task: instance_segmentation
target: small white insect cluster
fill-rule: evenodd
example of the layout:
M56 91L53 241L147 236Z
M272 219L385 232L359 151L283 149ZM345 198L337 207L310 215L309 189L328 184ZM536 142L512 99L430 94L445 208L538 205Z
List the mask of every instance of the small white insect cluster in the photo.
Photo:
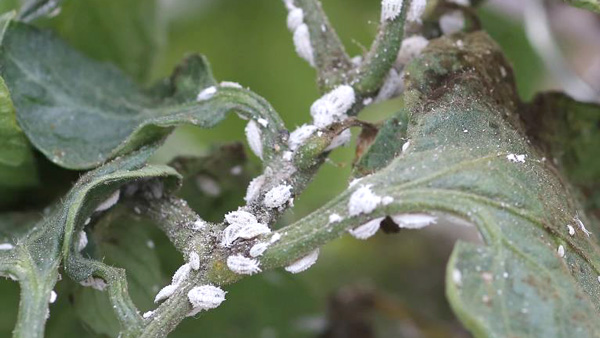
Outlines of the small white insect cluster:
M352 217L373 212L379 205L386 205L390 204L394 201L393 197L389 196L380 197L371 190L372 184L362 185L354 191L350 197L348 204L348 215ZM392 220L397 224L399 228L415 229L419 229L432 224L436 223L437 217L421 213L409 213L405 214L399 214L391 216ZM353 229L347 230L353 237L363 240L367 239L374 235L379 229L384 217L371 219L371 220ZM330 224L338 222L342 219L338 214L331 214L329 220ZM351 187L357 184L358 180L351 182Z
M309 28L304 22L304 13L302 9L295 6L293 0L283 0L288 10L287 24L288 28L293 34L293 40L297 54L308 62L311 66L315 66L313 49L311 44Z
M166 286L159 291L155 297L154 303L157 303L168 298L172 296L179 287L187 278L192 270L198 270L200 267L200 258L198 254L194 252L190 253L188 258L188 262L182 265L173 275L171 284ZM146 313L149 317L153 313Z
M292 193L292 186L285 184L281 184L276 186L271 189L266 193L264 198L263 203L267 208L274 209L278 209L286 204L290 201Z
M526 154L511 154L513 153L509 154L505 157L511 162L516 163L525 163Z
M403 0L382 0L381 5L381 20L382 22L387 20L391 21L398 17L401 12L402 7L403 3Z
M270 228L266 225L258 222L257 218L252 214L246 211L238 210L229 213L225 215L225 221L230 224L223 232L223 236L220 244L224 247L229 247L238 239L251 239L261 235L266 234L271 232Z
M188 300L192 306L192 310L186 315L193 316L204 310L208 310L213 309L219 306L225 299L226 292L220 288L212 285L204 285L200 286L197 286L191 289L188 293Z

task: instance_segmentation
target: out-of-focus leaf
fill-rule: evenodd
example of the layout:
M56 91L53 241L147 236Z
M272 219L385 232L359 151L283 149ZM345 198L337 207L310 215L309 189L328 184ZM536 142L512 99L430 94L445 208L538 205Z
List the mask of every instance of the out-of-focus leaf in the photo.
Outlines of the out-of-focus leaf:
M564 1L573 6L582 8L595 12L600 13L600 1L596 0L564 0Z
M31 21L44 16L50 16L58 14L57 12L60 12L60 5L65 0L22 0L23 4L20 9L18 19L25 21Z
M10 89L17 112L17 119L32 143L53 162L64 167L82 169L94 167L117 155L126 153L165 137L175 126L186 123L206 127L212 127L223 119L232 109L249 118L264 118L268 124L263 130L263 147L266 158L274 152L272 144L284 127L282 122L268 103L257 95L245 89L222 87L209 99L197 103L196 96L200 90L215 84L205 59L199 56L191 56L176 70L171 78L149 92L140 89L120 72L108 65L89 60L47 31L41 31L21 23L12 22L7 30L0 54L0 72ZM43 52L44 58L37 57Z
M594 232L598 229L585 216L570 187L525 135L519 116L519 104L512 76L500 69L508 66L498 46L483 32L433 39L420 57L407 66L405 101L410 114L407 133L412 145L383 169L363 179L330 203L289 227L282 238L286 252L305 252L309 237L318 245L338 236L351 224L360 224L386 215L417 214L413 220L428 221L424 214L438 218L436 222L471 223L477 226L486 245L460 242L455 248L447 268L446 289L451 306L464 325L477 337L537 336L562 337L568 332L584 337L600 336L600 282L600 248L595 236L586 236L577 219ZM356 190L368 186L376 196L389 197L371 213L349 216L350 198ZM274 243L261 260L264 267L277 264L277 253L284 248L283 244ZM328 223L330 213L337 213L344 219L338 223ZM316 231L315 224L329 224ZM571 237L567 224L576 230ZM465 47L457 47L456 40L461 40Z
M27 216L17 223L14 217L1 219L0 227L4 243L12 244L15 248L0 251L0 273L13 277L19 281L21 288L20 308L15 332L15 336L38 337L43 335L46 315L50 294L58 278L58 269L63 258L67 258L65 269L70 275L89 274L89 268L83 264L74 267L72 262L78 262L69 254L73 249L72 239L74 230L82 227L86 220L103 201L122 185L132 181L153 178L178 178L177 174L172 169L162 166L148 166L141 168L154 149L147 147L129 156L118 159L83 176L72 189L62 202L50 209L39 221L35 222L35 217ZM108 278L110 296L119 297L114 294L126 292L126 284L121 283L111 286L116 280ZM127 306L126 301L113 304L118 312L132 311ZM135 312L128 318L131 325L139 324L141 317Z
M59 16L53 19L50 23L60 35L76 48L95 59L114 63L140 83L145 83L151 75L162 48L165 44L166 23L163 17L160 2L156 0L72 0L64 2Z

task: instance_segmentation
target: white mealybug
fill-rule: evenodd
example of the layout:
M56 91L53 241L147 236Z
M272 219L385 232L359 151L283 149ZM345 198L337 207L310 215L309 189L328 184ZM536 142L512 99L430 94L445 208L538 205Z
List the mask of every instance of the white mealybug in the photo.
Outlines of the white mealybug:
M191 270L191 267L189 263L186 263L179 267L174 274L172 278L172 285L178 285L182 283L188 276Z
M219 288L211 285L204 285L200 286L197 286L191 289L188 293L188 299L193 309L187 316L193 316L200 312L200 311L213 309L219 306L225 299L226 292Z
M461 10L455 10L450 12L446 13L440 17L439 22L440 27L444 35L450 35L460 31L464 28L465 24L465 20L464 15Z
M49 301L49 303L54 303L57 299L57 294L53 289L50 294Z
M1 243L0 246L0 251L6 251L14 249L14 245L10 243Z
M511 162L518 163L525 163L525 159L526 155L524 154L517 155L515 154L509 154L505 157Z
M338 135L334 138L332 140L330 144L325 150L326 151L330 151L339 147L345 145L350 142L352 135L350 129L346 129L343 131Z
M177 289L178 285L172 285L172 284L166 286L159 291L155 297L154 302L155 303L157 303L168 298L174 294Z
M282 158L286 161L292 161L293 157L293 152L291 151L285 151L283 154Z
M314 60L313 49L311 43L309 30L306 24L302 23L297 27L293 33L293 40L297 54L302 58L306 60L311 66L314 66Z
M563 258L565 255L565 250L563 245L559 245L558 250L557 248L557 252L559 256L559 257Z
M454 282L457 286L461 286L462 284L462 275L461 271L457 269L453 269L452 276L452 278Z
M297 128L290 134L288 142L289 147L293 152L300 146L318 129L316 126L308 124L304 124Z
M259 197L260 190L263 185L265 181L265 177L262 175L255 177L249 184L244 199L247 203L249 203L253 201L257 198Z
M410 7L407 14L406 20L410 22L421 22L421 18L426 8L427 4L427 0L412 0L411 3Z
M244 226L250 224L256 223L258 222L255 216L252 214L246 211L240 210L236 210L238 211L229 212L229 213L225 215L225 219L229 224L236 225Z
M147 319L153 316L154 315L154 311L148 311L144 313L143 313L142 317L145 319Z
M397 56L396 65L405 65L409 62L416 57L421 54L422 50L429 44L429 40L420 35L413 35L404 39L403 39L400 50Z
M379 230L381 221L385 218L381 218L377 218L370 221L360 226L353 229L349 229L348 232L354 237L358 239L365 240L373 236Z
M342 221L343 219L339 214L335 213L329 215L329 224L338 223Z
M317 260L319 255L319 247L305 256L295 261L291 264L285 267L285 270L289 272L294 274L302 272L306 270L312 266Z
M259 127L255 121L251 120L248 123L245 129L247 140L250 148L255 155L261 159L263 155L263 148L261 136L262 136L262 132Z
M574 236L575 234L575 230L573 226L569 225L567 225L568 232L570 236Z
M580 229L589 237L591 234L592 233L588 231L583 223L580 219L578 215L574 218L574 220Z
M237 176L243 173L243 167L240 165L238 165L233 167L230 170L231 175Z
M240 238L247 239L251 239L261 235L267 234L271 232L271 230L267 225L260 223L253 223L240 228L240 229L237 234L237 237Z
M292 186L284 184L282 184L273 188L266 193L263 202L265 206L272 209L281 207L283 205L288 202L291 197L292 193L291 192Z
M107 210L114 206L118 201L120 196L120 190L117 190L112 194L104 201L99 205L98 206L95 211L98 212Z
M194 270L198 270L200 266L200 258L197 252L191 252L189 255L189 263L190 267Z
M405 153L408 149L410 146L410 140L406 142L402 145L402 153Z
M194 230L199 231L205 228L206 226L206 222L205 222L201 219L197 219L192 223L191 228Z
M302 9L297 7L289 11L287 18L287 24L288 28L291 32L295 32L296 29L302 24L303 24L304 17L304 13Z
M269 121L263 118L258 118L257 121L260 125L266 128L267 127L269 122L267 122Z
M251 275L262 271L259 266L260 263L257 260L243 256L238 254L239 255L232 255L227 258L227 265L230 270L235 273L240 274L247 275Z
M363 60L363 57L360 55L359 55L352 57L351 60L352 65L356 66L356 67L360 66Z
M91 220L92 219L88 217L84 222L84 225L86 225L90 224Z
M416 214L399 214L392 216L393 221L401 228L414 229L418 229L422 228L431 224L436 224L437 217L425 214L414 213Z
M101 291L102 291L106 288L107 284L104 280L100 278L96 278L92 276L89 276L88 278L84 280L79 282L79 284L85 287L91 287L96 290Z
M235 82L227 81L223 81L218 85L221 87L232 88L236 88L241 89L242 87L239 83Z
M318 128L326 127L332 123L341 121L347 118L346 112L354 105L356 98L354 88L348 85L342 85L337 87L314 102L311 106L310 111L314 123Z
M277 233L274 233L269 242L271 244L272 244L276 242L281 239L281 234L276 232Z
M391 68L386 78L375 99L375 102L381 102L387 100L396 96L404 90L403 71L401 74L393 68Z
M79 252L81 251L87 246L88 242L87 233L86 235L85 231L80 231L78 234L77 246L76 247L77 251Z
M254 258L260 256L265 252L269 245L269 243L264 242L260 242L254 245L253 245L249 251L250 256Z
M350 216L356 216L363 213L367 214L373 211L381 202L381 197L378 196L371 191L371 185L364 185L354 191L351 196L348 203L348 211Z
M214 86L210 86L200 91L196 98L197 102L208 100L214 96L217 92L217 88Z
M394 198L390 196L384 196L382 199L382 203L384 206L387 205L391 204L394 200Z
M362 178L358 178L352 179L349 183L349 188L352 188L353 187L363 179L365 177L360 177Z
M381 5L381 21L390 20L394 20L400 13L402 8L403 0L382 0Z
M221 193L221 188L217 182L212 178L205 175L201 175L196 178L196 185L200 191L207 195L213 197L218 197Z

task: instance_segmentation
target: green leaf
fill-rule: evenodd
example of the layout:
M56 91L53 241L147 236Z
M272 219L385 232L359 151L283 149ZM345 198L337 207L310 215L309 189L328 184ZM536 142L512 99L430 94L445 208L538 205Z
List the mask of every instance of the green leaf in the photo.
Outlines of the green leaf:
M83 169L99 166L107 160L163 138L177 125L192 124L208 128L223 120L228 112L234 110L247 118L265 118L269 124L263 130L263 148L267 160L277 151L273 146L277 142L284 127L282 122L270 105L262 98L248 90L228 87L219 87L217 93L208 100L197 102L196 96L200 90L215 84L205 59L199 56L191 56L176 70L171 78L150 91L141 90L120 72L109 65L89 60L47 31L41 31L21 23L12 22L6 33L0 55L0 72L12 93L13 100L17 110L17 119L33 145L55 163L66 168ZM44 58L37 57L43 50Z
M74 47L95 59L114 63L137 81L145 84L151 75L162 48L165 44L165 37L167 28L159 1L155 0L94 0L78 1L64 1L59 16L53 19L50 23L57 32Z
M17 324L14 333L18 337L42 337L50 294L58 279L58 269L62 260L66 258L65 270L71 275L89 275L91 269L78 261L74 254L68 255L73 249L72 239L74 231L84 225L86 219L91 216L98 205L124 184L137 180L155 178L177 178L178 176L171 168L159 166L150 166L142 167L154 149L148 147L131 155L116 160L83 176L64 199L47 212L40 221L35 222L35 217L28 216L15 223L15 217L0 219L0 227L5 241L13 245L13 249L0 251L0 274L12 276L19 281L21 288L21 300ZM127 307L126 286L115 272L109 271L101 276L107 280L112 301L116 311L121 315L134 311ZM135 310L129 317L123 316L132 325L138 324L141 319Z
M411 214L426 214L437 218L438 223L475 224L481 235L485 245L460 242L455 248L447 268L446 291L452 308L464 325L477 337L563 337L569 333L584 337L600 336L600 281L600 249L595 235L600 229L585 216L568 183L526 136L520 120L518 100L512 77L501 68L509 67L497 45L483 32L446 37L431 41L424 53L406 68L407 88L405 99L410 116L407 132L411 145L382 170L364 178L340 196L304 219L281 230L283 238L268 249L260 263L265 267L280 266L344 233L347 229L380 217ZM355 191L366 186L377 196L394 198L389 204L380 204L372 213L350 216L348 210L350 198ZM328 223L330 213L337 213L344 219L338 223ZM581 220L594 234L587 236L575 219ZM510 161L511 155L525 155L524 162ZM573 226L575 233L571 237L567 225ZM562 258L558 253L560 245L566 253Z
M582 8L595 12L600 13L600 2L597 0L565 0L567 3L573 6Z

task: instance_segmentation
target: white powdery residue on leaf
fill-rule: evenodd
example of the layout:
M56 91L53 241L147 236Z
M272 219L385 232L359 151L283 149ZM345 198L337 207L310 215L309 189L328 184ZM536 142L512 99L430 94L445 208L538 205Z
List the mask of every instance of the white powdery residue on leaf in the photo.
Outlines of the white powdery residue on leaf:
M314 67L314 58L313 49L311 43L309 30L306 24L303 23L294 30L293 35L293 40L297 54L302 58L306 60L310 65Z
M326 151L330 151L335 149L341 146L343 146L350 142L352 135L350 129L346 129L343 131L332 140L330 144L325 150Z
M249 184L244 199L246 203L250 203L255 200L259 197L261 187L264 185L265 180L265 176L261 175L253 179Z
M403 0L382 0L381 5L381 21L390 20L394 20L400 13L402 8Z
M264 242L260 242L254 245L253 245L249 251L250 256L254 258L260 256L265 252L269 245L269 243Z
M287 21L287 26L290 31L293 32L301 25L303 24L304 18L304 13L302 9L297 7L292 9L288 12Z
M101 291L102 291L107 287L107 283L102 279L100 278L96 278L92 276L91 276L86 279L82 281L78 282L83 286L86 287L91 287L96 290Z
M294 151L299 147L318 129L316 126L308 124L304 124L296 129L289 135L288 145L291 150Z
M221 188L217 182L212 178L205 175L201 175L196 178L196 184L199 190L205 194L212 197L218 197L221 193Z
M247 140L250 148L255 155L261 159L262 159L263 155L262 134L262 132L259 127L255 121L251 120L248 123L245 129Z
M461 286L462 284L462 275L461 271L457 269L453 269L452 273L452 277L453 281L457 286Z
M255 224L250 224L240 228L240 229L237 234L237 237L240 238L247 239L251 239L261 235L267 234L271 232L271 230L267 225L260 223L253 223Z
M285 270L289 272L294 274L302 272L306 270L312 266L317 260L319 255L319 248L317 248L309 253L309 254L297 260L291 264L285 267Z
M387 100L396 96L404 90L403 73L399 74L393 67L389 72L375 99L375 102L381 102Z
M120 190L116 190L115 192L99 205L98 206L95 211L98 212L107 210L114 206L118 201L120 196Z
M154 315L154 311L148 311L144 313L143 313L142 317L145 319L147 319L153 316Z
M0 246L0 251L6 251L14 249L14 245L10 243L1 243Z
M365 240L373 236L379 230L381 221L385 218L381 218L377 218L370 221L364 224L353 229L349 229L348 232L354 237L358 239Z
M282 184L273 188L266 193L263 202L266 207L274 209L274 208L278 208L282 206L290 200L292 193L291 194L292 186L284 184Z
M565 250L563 245L559 245L558 250L557 248L557 252L559 256L559 257L563 258L565 255Z
M218 85L221 87L232 88L236 88L241 89L242 87L239 83L235 82L227 81L223 81Z
M354 89L348 85L342 85L337 87L317 100L311 105L310 112L313 119L314 125L320 128L326 127L335 122L344 121L347 117L346 112L354 105L356 98Z
M189 255L189 262L188 260L190 267L194 270L198 270L200 267L200 258L197 252L191 252Z
M586 228L584 224L580 219L579 216L576 216L574 219L574 220L580 229L589 237L592 234Z
M262 271L259 266L260 263L257 260L243 256L238 254L239 255L232 255L227 258L227 265L230 270L236 274L251 275Z
M177 269L172 278L172 282L171 284L176 286L180 284L188 277L191 270L191 266L189 263L185 263Z
M187 316L193 316L200 312L200 311L213 309L218 307L225 299L226 292L218 287L210 285L204 285L200 286L197 286L191 289L188 293L188 300L192 306L192 310Z
M217 93L217 89L215 86L211 86L209 87L208 87L199 92L196 99L198 103L199 102L208 100L211 98Z
M412 229L419 229L427 226L436 223L437 217L425 214L414 213L416 214L399 214L392 216L393 221L401 228Z
M257 121L261 126L265 128L267 127L269 123L268 120L267 120L263 118L258 118Z
M410 146L410 141L405 142L402 146L402 153L405 153L408 149Z
M271 244L272 244L280 240L281 238L281 234L279 233L274 233L269 242Z
M343 219L343 217L336 213L334 213L329 215L329 224L338 223L342 221Z
M49 303L54 303L57 299L57 294L53 289L50 294L49 301Z
M158 292L156 296L155 295L154 303L157 303L168 298L174 294L177 289L178 285L167 285Z
M384 206L387 205L391 204L394 200L394 198L390 196L384 196L382 199L382 203Z
M84 232L86 231L80 231L78 234L77 246L76 248L79 253L81 251L87 246L88 242L88 238L86 233Z
M574 236L575 234L575 230L573 226L569 225L567 225L568 232L570 236Z
M367 214L373 211L381 202L381 197L378 196L371 191L371 185L364 185L354 191L351 196L348 203L348 211L350 216L356 216L360 214Z
M406 38L402 42L401 47L396 60L396 65L405 65L409 62L416 57L421 54L422 50L428 45L429 41L424 37L420 35L413 35Z
M421 18L427 6L427 0L412 0L411 3L410 7L407 14L406 20L410 22L421 22Z
M440 17L439 22L440 27L444 35L450 35L460 31L464 29L465 25L465 21L464 14L459 10L455 10L450 12L446 13Z
M526 155L524 154L516 155L518 154L509 154L505 157L511 162L516 163L525 163L525 161Z

